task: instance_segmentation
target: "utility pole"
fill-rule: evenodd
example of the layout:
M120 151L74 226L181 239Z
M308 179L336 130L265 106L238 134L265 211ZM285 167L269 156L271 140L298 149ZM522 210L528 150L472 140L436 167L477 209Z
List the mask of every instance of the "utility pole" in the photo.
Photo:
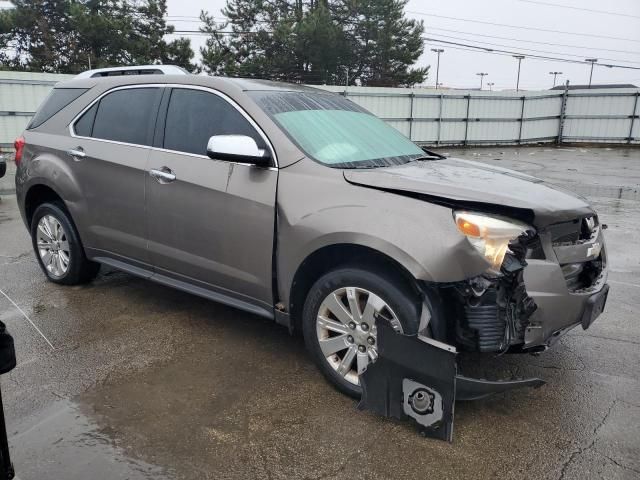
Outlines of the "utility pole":
M488 82L487 85L489 86L490 90L491 92L492 90L493 85L495 85L495 83L493 82Z
M482 90L483 84L484 75L485 76L489 74L485 72L478 72L480 73L476 73L476 75L480 76L480 90Z
M519 90L519 81L520 75L521 61L526 57L523 55L513 55L514 58L518 60L517 80L516 85L516 92L520 91Z
M553 72L549 72L550 75L553 75L553 87L555 87L556 83L556 79L557 75L560 75L564 72L554 71Z
M439 70L440 58L440 54L444 52L444 49L434 49L436 48L430 50L436 53L437 53L437 61L436 80L436 89L438 89L439 81L438 83L439 77Z
M591 88L593 70L594 64L599 60L595 58L588 58L584 61L591 64L590 72L589 83L588 88Z

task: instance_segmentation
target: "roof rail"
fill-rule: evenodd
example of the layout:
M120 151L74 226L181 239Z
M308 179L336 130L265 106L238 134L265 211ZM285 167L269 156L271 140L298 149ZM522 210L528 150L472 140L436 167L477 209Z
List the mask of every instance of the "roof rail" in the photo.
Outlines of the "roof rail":
M81 73L74 77L75 79L109 77L113 76L134 75L162 74L171 75L181 75L190 74L186 70L178 66L172 65L140 65L138 66L128 66L104 68L89 70Z

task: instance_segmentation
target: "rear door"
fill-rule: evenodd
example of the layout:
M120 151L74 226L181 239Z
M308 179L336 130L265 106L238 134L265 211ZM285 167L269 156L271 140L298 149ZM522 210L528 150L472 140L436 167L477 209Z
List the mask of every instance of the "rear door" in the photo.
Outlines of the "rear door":
M261 304L268 308L272 308L272 261L277 169L260 167L208 158L206 151L209 137L221 134L237 134L251 136L261 148L268 148L266 138L240 109L223 95L207 89L175 87L165 95L158 123L160 135L151 154L146 178L147 192L147 216L150 258L157 272L242 301Z
M82 213L82 226L83 240L90 255L94 257L118 257L147 266L149 262L146 243L145 190L145 180L156 117L162 94L162 88L151 86L117 88L107 93L82 113L72 125L68 154L73 159L70 163L75 177L81 186L88 210Z

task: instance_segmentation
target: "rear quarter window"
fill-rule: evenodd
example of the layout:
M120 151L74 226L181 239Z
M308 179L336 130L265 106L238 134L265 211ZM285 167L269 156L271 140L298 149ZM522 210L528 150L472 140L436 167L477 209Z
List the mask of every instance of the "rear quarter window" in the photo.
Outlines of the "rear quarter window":
M54 88L49 94L41 105L36 113L27 126L27 129L37 128L87 91L89 89L71 88Z
M98 103L96 103L88 110L83 114L79 120L75 123L74 128L76 135L88 137L92 137L93 126L96 114L98 107Z

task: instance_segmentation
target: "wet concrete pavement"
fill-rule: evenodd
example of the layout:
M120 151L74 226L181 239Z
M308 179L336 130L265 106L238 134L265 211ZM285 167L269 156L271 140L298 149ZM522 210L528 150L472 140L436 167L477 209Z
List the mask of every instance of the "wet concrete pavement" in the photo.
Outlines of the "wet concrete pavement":
M588 331L573 330L553 349L538 356L469 357L464 362L488 377L540 376L549 382L540 389L511 392L481 401L457 404L453 445L419 437L412 426L355 410L355 402L334 391L312 365L299 338L290 338L286 330L260 318L106 268L92 285L67 288L46 282L37 265L13 196L3 195L0 204L0 290L0 317L15 335L19 366L1 379L14 463L21 479L135 479L338 478L361 479L390 478L640 478L640 226L640 149L487 148L454 152L459 156L509 167L572 187L591 198L608 228L611 291L606 311ZM35 331L9 298L41 329L53 348Z

